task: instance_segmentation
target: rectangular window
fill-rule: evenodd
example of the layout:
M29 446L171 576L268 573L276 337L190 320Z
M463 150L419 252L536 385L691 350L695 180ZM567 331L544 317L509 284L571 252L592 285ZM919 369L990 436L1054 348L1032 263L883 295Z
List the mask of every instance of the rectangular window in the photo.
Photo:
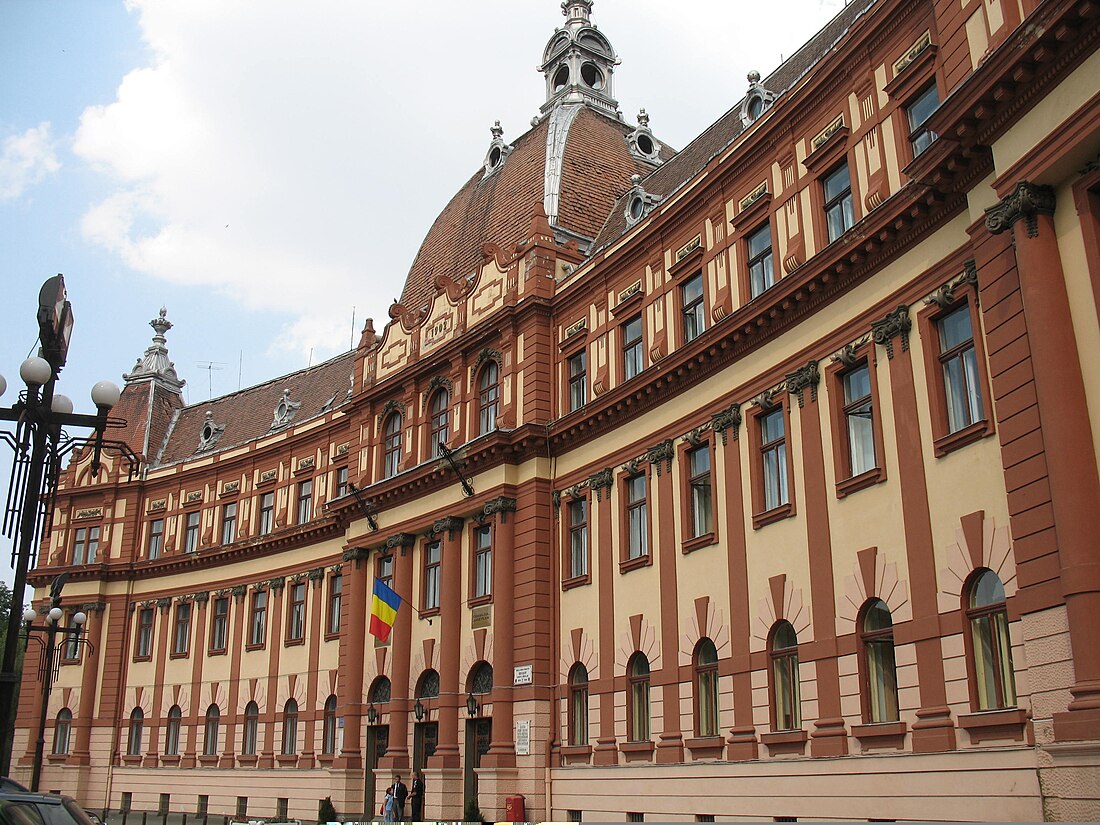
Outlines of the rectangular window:
M327 632L330 636L339 634L341 625L342 579L342 575L338 573L331 576L329 580L329 590Z
M189 651L191 616L191 603L181 602L176 605L172 650L172 654L178 656L186 655Z
M199 533L201 517L201 512L196 511L185 514L186 523L184 537L184 552L189 554L197 551L199 544Z
M474 598L488 597L492 591L492 526L487 524L476 527L475 534L474 561Z
M941 366L947 411L948 431L954 433L984 419L982 395L972 324L969 306L965 304L937 320L940 348L939 361Z
M423 595L422 604L423 611L438 610L440 606L440 582L441 544L439 540L427 541L424 547Z
M377 556L375 576L388 586L392 588L393 581L394 561L393 555Z
M648 527L647 504L647 480L645 474L640 474L627 479L625 483L627 511L627 559L634 559L643 557L648 554L648 538L647 533Z
M210 640L210 652L225 652L227 648L228 634L229 597L216 597L213 601L213 610Z
M843 374L842 379L844 398L844 417L848 448L849 464L849 477L855 477L876 467L872 413L872 403L869 367L866 362Z
M147 559L154 560L159 558L163 549L164 531L165 523L164 519L155 519L150 522L147 549Z
M221 542L224 545L232 544L236 537L237 502L227 502L222 509Z
M348 466L337 467L335 474L334 494L337 499L348 494L349 490L349 470Z
M281 821L284 821L288 819L289 802L289 798L277 798L276 814L276 818Z
M249 646L263 646L266 639L266 623L267 601L268 595L266 591L253 591L250 614Z
M236 817L242 818L247 816L248 798L238 795L236 805Z
M772 238L770 224L766 224L746 238L746 247L748 267L750 299L758 296L775 284Z
M273 491L261 494L260 498L259 517L259 535L266 535L272 532L274 524L274 517L275 495Z
M760 448L763 486L763 503L765 512L789 503L784 410L780 408L759 416L759 423L761 442Z
M120 812L129 813L132 808L132 792L127 791L121 793Z
M938 108L940 103L936 86L934 82L918 95L906 108L906 113L909 129L909 139L914 159L925 151L938 136L924 125Z
M289 586L290 598L287 629L287 640L292 642L304 640L306 586L305 582L294 582Z
M690 516L691 538L697 538L711 534L713 530L713 514L710 446L706 445L690 450L687 454L687 462L689 477L690 499Z
M159 816L166 816L170 809L170 793L159 793L158 813Z
M300 482L297 486L297 524L304 524L310 521L312 513L312 498L313 482L311 478Z
M588 501L582 498L569 502L569 541L570 547L569 578L577 578L588 574Z
M686 281L681 286L681 295L683 330L683 338L685 344L693 340L705 330L706 326L702 273L698 273Z
M623 380L629 380L641 372L643 368L642 318L638 316L627 321L621 328L623 361Z
M100 526L87 528L76 528L75 533L73 552L73 564L95 564L100 534Z
M586 382L586 352L582 351L568 358L569 380L569 411L574 411L584 406L587 400L586 395L587 391Z
M69 632L65 634L62 646L62 660L66 662L75 662L79 661L81 648L79 632ZM71 631L80 631L82 629L72 623L70 614L68 629Z
M824 195L824 204L827 228L828 242L832 243L854 225L853 203L849 168L845 163L829 174L823 181Z
M135 646L135 657L141 659L147 659L151 657L153 635L154 609L149 607L139 609Z

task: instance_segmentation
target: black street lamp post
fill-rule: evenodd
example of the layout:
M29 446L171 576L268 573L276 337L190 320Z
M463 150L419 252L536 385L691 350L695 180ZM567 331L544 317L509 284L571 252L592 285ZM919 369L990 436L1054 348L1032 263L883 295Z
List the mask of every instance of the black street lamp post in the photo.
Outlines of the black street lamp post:
M90 393L98 411L95 415L75 414L71 400L55 392L56 381L66 359L74 318L66 293L63 276L58 275L46 281L40 291L37 317L40 345L39 355L25 359L19 371L26 388L11 407L0 407L0 420L15 422L14 432L0 432L0 438L15 451L2 531L14 542L12 562L15 572L6 641L0 666L0 775L9 774L15 714L14 700L19 676L15 669L23 617L20 610L29 572L44 525L48 526L62 458L76 446L93 446L92 473L97 476L103 449L115 451L128 461L131 474L137 466L137 458L124 442L104 440L106 429L125 426L125 422L107 417L121 395L118 387L109 381L98 382ZM64 426L87 427L94 431L92 438L72 438L63 431ZM6 391L6 381L0 375L0 396Z
M51 589L50 609L44 614L44 624L33 624L40 614L31 606L23 612L23 639L26 644L33 638L43 646L40 673L43 683L38 731L30 790L38 792L44 758L46 725L48 714L49 698L60 660L67 657L63 655L63 648L85 646L91 649L91 643L82 637L87 614L78 611L71 618L72 624L66 628L58 625L65 612L61 609L61 591L68 574L63 572L55 579ZM32 632L45 634L45 640L31 636ZM55 641L59 634L63 639L59 642Z

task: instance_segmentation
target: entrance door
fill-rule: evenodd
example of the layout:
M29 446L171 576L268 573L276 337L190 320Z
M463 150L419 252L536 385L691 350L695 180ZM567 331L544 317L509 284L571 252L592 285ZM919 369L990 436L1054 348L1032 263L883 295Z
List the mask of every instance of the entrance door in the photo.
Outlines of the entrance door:
M367 727L367 735L366 752L364 765L365 771L365 782L364 797L365 803L364 819L368 820L377 816L377 812L381 804L381 800L375 800L375 776L374 771L377 767L380 758L384 756L388 748L388 726L380 725Z
M414 731L413 770L422 770L425 766L429 757L434 755L438 740L438 722L433 722L416 723Z
M464 772L464 813L471 800L477 802L477 779L475 768L479 767L481 758L488 750L490 745L492 722L491 718L479 718L466 721Z

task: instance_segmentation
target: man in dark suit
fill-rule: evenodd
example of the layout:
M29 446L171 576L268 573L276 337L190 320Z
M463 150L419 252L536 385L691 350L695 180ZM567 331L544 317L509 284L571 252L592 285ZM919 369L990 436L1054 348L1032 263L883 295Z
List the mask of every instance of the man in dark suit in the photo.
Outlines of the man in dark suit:
M423 821L423 809L425 786L421 770L416 770L412 781L410 801L411 805L411 819L415 822Z
M393 784L391 788L396 805L396 821L402 821L405 819L404 810L405 802L408 796L408 787L402 783L400 775L395 774Z

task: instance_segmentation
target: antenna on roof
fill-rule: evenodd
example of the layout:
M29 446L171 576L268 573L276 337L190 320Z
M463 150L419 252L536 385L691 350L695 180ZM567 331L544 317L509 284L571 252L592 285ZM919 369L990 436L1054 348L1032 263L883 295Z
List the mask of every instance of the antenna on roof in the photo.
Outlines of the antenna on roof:
M355 331L356 311L356 307L353 306L349 344L349 349L355 349Z
M226 365L222 362L203 361L205 362L196 362L196 364L200 369L204 369L208 371L208 401L212 396L212 372L216 370L220 370L224 369Z
M242 382L243 366L243 349L241 349L239 357L238 382L238 391L240 391Z

